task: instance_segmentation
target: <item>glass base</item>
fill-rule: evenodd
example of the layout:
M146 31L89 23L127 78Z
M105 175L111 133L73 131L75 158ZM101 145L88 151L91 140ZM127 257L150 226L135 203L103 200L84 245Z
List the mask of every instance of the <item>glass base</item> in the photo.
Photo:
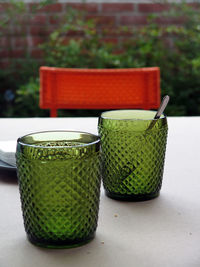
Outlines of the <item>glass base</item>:
M72 248L78 247L86 244L93 240L95 236L95 234L93 234L93 235L88 238L87 238L80 240L71 240L53 241L49 241L40 239L36 239L27 235L28 240L34 245L45 248L59 249Z
M105 194L110 198L117 200L126 201L136 201L134 202L143 201L150 200L155 198L159 196L159 192L156 192L148 194L129 195L130 194L119 194L111 192L109 192L105 190Z

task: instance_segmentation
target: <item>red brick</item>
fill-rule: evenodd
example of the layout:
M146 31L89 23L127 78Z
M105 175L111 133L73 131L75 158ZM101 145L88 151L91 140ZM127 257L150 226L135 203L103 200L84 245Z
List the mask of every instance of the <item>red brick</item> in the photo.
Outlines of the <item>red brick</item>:
M104 25L114 25L115 23L115 16L95 16L89 15L85 18L87 19L91 19L93 20L98 24L102 24L99 26Z
M31 51L31 56L34 58L39 58L43 57L43 51L39 49L35 49Z
M188 3L188 7L189 6L195 9L199 9L200 7L200 3Z
M103 35L106 36L118 36L120 31L119 29L113 26L109 27L104 26L101 30Z
M13 25L12 30L12 35L16 36L17 35L23 36L26 35L27 30L25 26L21 25L23 26L19 25Z
M43 26L38 26L34 25L36 26L32 26L31 25L30 30L31 35L38 35L36 36L41 35L48 35L48 31L47 27Z
M104 43L108 43L109 45L109 43L112 44L117 44L118 42L118 38L103 38L101 39Z
M161 12L169 10L170 6L170 4L161 4L157 3L153 4L150 4L146 3L148 4L142 3L144 4L138 4L138 10L139 12L148 13L157 12Z
M10 53L10 57L13 58L19 58L27 56L26 55L26 50L22 49L18 49L20 50L11 50Z
M0 36L4 36L5 37L10 35L11 33L11 29L10 25L5 25L5 27L1 26L3 27L0 26Z
M1 3L0 6L0 12L4 12L5 11L12 6L10 5L12 4L6 3Z
M50 34L57 29L57 27L53 25L47 26L40 26L34 25L30 27L30 34L34 36L42 36L44 37Z
M127 29L125 30L122 29L119 35L121 36L128 37L132 36L133 34L133 30L131 26L125 28Z
M125 37L127 38L122 38L120 39L120 43L126 44L130 44L130 42L133 43L133 42L132 38ZM132 35L133 37L133 34Z
M102 3L102 12L108 13L123 12L130 12L134 10L134 4L130 3Z
M24 14L22 15L21 13L20 15L17 19L17 24L20 25L25 24L25 25L30 22L30 16L28 14ZM15 19L14 22L15 23L16 23Z
M11 62L7 59L3 60L0 60L0 67L1 69L5 69L9 67L10 63Z
M61 22L63 18L61 18L63 17L59 15L61 14L57 15L53 15L49 17L49 23L52 24L59 25Z
M146 16L140 16L136 15L138 16L122 16L120 19L120 24L123 25L142 25L147 23L147 19Z
M67 32L67 36L71 37L80 36L84 36L84 32L80 30L81 31L73 31L71 30Z
M162 17L164 16L156 18L156 22L159 24L165 25L178 24L182 24L187 20L183 17Z
M47 19L46 15L45 15L39 14L41 15L35 15L31 20L31 24L38 24L42 25L46 24Z
M98 11L98 4L96 3L69 3L68 2L67 7L71 7L71 8L79 10L88 12L93 13L97 13Z
M33 3L29 3L28 5L27 3L28 11L32 13L33 12L34 12L39 8L39 4Z
M27 45L27 38L25 37L15 37L14 40L14 47L26 47Z
M31 43L32 46L38 46L40 44L44 43L46 39L46 38L38 36L32 36L31 39L32 40Z
M1 60L2 58L6 58L10 56L10 50L6 49L2 50L0 50L0 56Z
M128 29L124 30L126 29L123 29L122 25L121 27L116 27L112 26L114 27L103 27L102 30L102 34L106 36L106 37L109 36L111 37L112 36L116 37L121 36L128 36L132 35L132 28L128 27L130 28L126 27Z
M8 47L10 43L8 38L6 37L2 37L1 35L0 40L0 47Z
M30 3L29 6L29 10L32 11L36 10L38 12L62 12L63 8L63 5L60 3L46 5L42 7L40 7L40 4L38 4Z

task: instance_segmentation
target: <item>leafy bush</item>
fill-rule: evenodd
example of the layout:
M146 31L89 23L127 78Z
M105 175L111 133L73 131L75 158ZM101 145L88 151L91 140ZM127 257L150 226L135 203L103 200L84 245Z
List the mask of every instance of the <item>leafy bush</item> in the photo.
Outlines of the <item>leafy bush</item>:
M103 36L104 35L97 30L97 21L93 20L85 20L85 13L71 9L68 9L67 15L64 20L60 27L51 34L50 33L49 41L40 46L44 52L45 63L49 66L54 66L76 68L115 68L120 67L119 56L113 53L118 47L111 44L102 41ZM76 39L65 39L73 32L74 34L78 33L80 36Z
M169 17L184 18L183 23L178 26L173 25L167 26L161 26L158 22L158 17L154 15L149 16L149 20L147 25L132 30L132 37L128 41L117 44L106 43L102 41L104 35L97 30L97 22L93 20L85 20L84 13L79 12L72 10L68 12L66 17L58 29L51 33L48 41L41 46L44 52L44 59L45 65L60 67L87 68L127 68L136 67L159 66L161 69L161 81L162 95L168 94L172 97L167 112L168 115L200 115L200 81L199 77L200 69L200 28L199 23L200 19L200 15L199 11L185 4L177 5L174 4L170 10L162 15ZM37 106L39 88L38 79L32 79L27 84L19 87L16 94L15 103L16 109L19 109L18 116L40 116L41 114ZM72 32L79 33L80 37L72 39L66 41L66 37ZM119 34L131 30L127 27L119 29ZM23 103L25 98L27 108ZM84 115L89 115L85 111Z
M33 112L29 114L29 110L24 109L24 110L21 109L22 105L18 104L23 100L23 96L18 100L21 90L21 86L22 88L27 85L27 89L29 86L29 79L37 85L37 89L35 92L39 98L39 90L37 76L38 78L38 70L39 66L38 62L29 58L24 59L26 60L16 60L9 66L10 67L0 71L0 89L1 93L0 102L0 117L17 117L26 116L24 117L34 116L34 106L35 108L35 113L38 109L38 102L32 102L26 105L28 106L29 104L33 106L32 110ZM29 94L29 100L37 98L33 94L32 96L33 91L28 90Z
M16 103L17 108L15 112L16 117L21 116L25 117L27 113L29 114L33 114L33 116L48 116L48 111L46 110L41 110L38 105L39 101L39 96L38 92L39 84L39 78L34 79L32 78L31 78L28 83L29 84L23 85L17 90Z
M25 117L38 115L47 114L47 112L39 111L38 103L39 91L38 83L36 77L38 77L38 73L39 63L34 59L29 56L28 51L26 51L26 47L24 47L24 54L26 55L24 59L18 59L12 60L11 64L5 69L0 69L0 117L18 117L25 116ZM0 3L6 3L4 12L1 17L0 24L0 39L6 31L7 36L8 43L7 50L12 51L12 25L22 26L24 21L20 19L26 14L27 9L24 1L12 0L1 0ZM34 16L37 11L45 5L55 3L55 0L41 0L37 7L33 11L31 15ZM32 90L27 90L27 94L25 91L25 88L29 88L29 80L31 88L35 82L35 92ZM25 105L25 101L30 101L28 102Z

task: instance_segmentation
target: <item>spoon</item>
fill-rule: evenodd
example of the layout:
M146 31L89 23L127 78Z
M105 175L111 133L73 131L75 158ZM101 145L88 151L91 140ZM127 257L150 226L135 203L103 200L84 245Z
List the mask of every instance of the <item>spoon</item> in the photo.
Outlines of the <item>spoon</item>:
M156 123L157 121L160 117L164 111L169 101L170 97L168 95L164 96L164 97L156 114L155 115L148 128L146 129L148 130L152 129Z

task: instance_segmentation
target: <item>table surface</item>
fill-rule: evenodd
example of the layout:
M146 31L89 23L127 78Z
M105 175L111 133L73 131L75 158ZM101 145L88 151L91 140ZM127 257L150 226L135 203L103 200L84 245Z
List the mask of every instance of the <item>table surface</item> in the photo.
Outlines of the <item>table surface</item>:
M27 241L23 226L17 180L15 174L0 171L0 267L55 267L67 266L74 267L78 266L91 267L119 267L123 266L130 267L169 267L189 267L200 266L200 137L200 117L168 117L169 130L163 184L160 196L156 199L144 202L123 202L110 199L101 191L100 209L98 226L95 239L88 244L81 247L70 249L47 249L34 246ZM20 136L31 132L56 129L65 129L85 131L97 134L97 118L30 118L28 119L0 119L0 140L14 140Z

